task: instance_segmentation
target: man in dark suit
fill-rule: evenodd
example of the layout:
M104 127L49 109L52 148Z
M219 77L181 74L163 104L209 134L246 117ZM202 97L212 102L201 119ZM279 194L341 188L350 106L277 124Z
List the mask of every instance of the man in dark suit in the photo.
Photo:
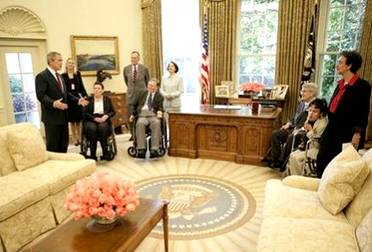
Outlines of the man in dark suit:
M147 90L138 91L133 99L129 109L130 119L133 123L135 117L137 117L136 130L136 135L138 154L138 158L145 158L146 152L146 126L150 125L151 133L151 143L150 158L157 157L159 156L159 146L161 134L161 123L160 118L162 118L163 112L163 96L158 92L157 83L158 81L155 79L151 79L147 86Z
M140 59L140 55L138 51L133 51L131 54L131 64L127 66L123 69L123 74L124 78L127 88L127 104L129 105L134 97L135 92L146 90L147 84L150 80L149 76L149 72L146 66L139 64ZM131 133L132 135L132 127L133 127L130 122L129 128L130 126ZM129 107L128 105L128 109L129 111Z
M336 67L337 73L343 77L339 80L329 104L329 109L328 116L329 122L320 140L320 147L317 158L317 175L320 179L329 162L338 154L342 151L342 144L351 142L356 149L364 148L366 130L370 108L371 87L369 83L358 76L357 72L360 68L362 64L362 57L355 51L344 51L340 53Z
M308 107L311 101L316 98L317 90L317 86L313 83L305 83L302 87L300 92L301 96L301 101L298 106L295 114L293 118L285 124L279 129L272 131L271 156L271 160L270 167L280 167L282 170L284 167L284 163L289 155L292 149L292 144L294 140L294 146L297 146L297 143L301 137L299 133L295 138L293 133L294 129L300 129L304 124L307 118L308 114ZM285 149L281 160L281 144L286 143Z
M49 52L47 56L47 61L48 65L46 69L38 74L35 79L35 85L37 97L41 104L42 115L41 119L44 124L45 130L47 150L49 151L67 153L68 141L67 99L73 99L81 105L87 104L83 98L79 100L68 94L67 89L62 78L58 72L62 67L63 60L61 54L57 52Z

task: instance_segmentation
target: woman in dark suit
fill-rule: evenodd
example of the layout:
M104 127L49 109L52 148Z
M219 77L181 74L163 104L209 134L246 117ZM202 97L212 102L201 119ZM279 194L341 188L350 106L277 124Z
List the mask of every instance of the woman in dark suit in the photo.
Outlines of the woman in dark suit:
M97 81L94 85L94 96L88 98L89 103L88 106L84 107L84 112L83 114L85 122L84 123L84 130L88 139L90 142L90 158L97 160L96 153L97 144L97 140L99 140L102 148L103 155L100 159L110 160L107 151L107 140L111 133L111 123L110 118L114 116L115 112L110 98L106 96L103 96L104 88L103 84Z
M68 58L66 61L66 72L62 74L63 79L69 93L71 95L77 98L87 97L87 93L84 87L80 72L79 71L75 72L75 64L72 58ZM68 102L68 119L70 126L72 134L72 140L75 145L78 145L80 137L81 131L80 132L81 127L82 115L82 107L72 100Z
M329 162L338 154L342 151L342 144L351 142L356 149L363 148L364 144L370 106L371 85L366 81L360 78L357 73L361 66L362 62L362 57L355 51L341 51L336 67L337 73L341 75L342 79L338 81L338 84L330 101L328 117L329 122L321 138L319 152L317 158L317 176L320 178Z

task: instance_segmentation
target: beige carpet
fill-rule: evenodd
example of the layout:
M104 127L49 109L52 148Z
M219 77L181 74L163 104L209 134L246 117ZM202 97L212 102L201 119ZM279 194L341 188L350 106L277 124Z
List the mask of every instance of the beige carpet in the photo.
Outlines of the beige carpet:
M97 162L98 170L106 171L136 182L161 176L176 175L195 175L209 177L226 181L239 186L248 191L254 198L256 202L256 211L249 221L239 227L228 232L207 238L192 240L169 240L170 251L185 252L220 252L218 251L240 252L255 251L261 222L261 216L264 193L265 182L269 179L274 178L280 178L279 174L269 168L247 165L238 164L231 162L202 159L191 159L171 157L166 156L157 160L140 160L131 158L127 153L127 148L132 144L128 141L129 135L122 135L117 136L118 148L118 155L112 162ZM136 251L143 252L164 251L163 239L154 238L150 236L143 241ZM78 147L71 147L68 152L78 152Z

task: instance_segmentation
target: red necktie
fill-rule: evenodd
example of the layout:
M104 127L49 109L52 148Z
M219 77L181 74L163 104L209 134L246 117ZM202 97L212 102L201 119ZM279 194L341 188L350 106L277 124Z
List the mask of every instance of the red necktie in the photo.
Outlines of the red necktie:
M62 93L64 93L63 90L61 81L58 73L56 72L57 81L57 85L59 89Z
M133 77L132 75L133 79L133 82L135 82L137 77L137 69L136 65L132 65L134 66L133 73Z

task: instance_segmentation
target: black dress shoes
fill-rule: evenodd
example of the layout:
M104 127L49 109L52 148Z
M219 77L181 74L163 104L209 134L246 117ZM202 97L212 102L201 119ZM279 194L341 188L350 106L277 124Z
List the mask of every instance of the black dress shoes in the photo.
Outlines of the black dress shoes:
M156 150L151 150L150 153L150 158L156 158L160 157L159 152Z
M101 156L100 159L101 160L112 161L110 160L114 159L107 154L105 154Z
M88 159L92 159L96 161L97 161L97 156L89 156L85 157Z
M139 149L137 154L137 158L145 159L146 157L146 150Z
M269 167L274 168L281 168L282 166L282 162L278 161L272 161L269 165Z

